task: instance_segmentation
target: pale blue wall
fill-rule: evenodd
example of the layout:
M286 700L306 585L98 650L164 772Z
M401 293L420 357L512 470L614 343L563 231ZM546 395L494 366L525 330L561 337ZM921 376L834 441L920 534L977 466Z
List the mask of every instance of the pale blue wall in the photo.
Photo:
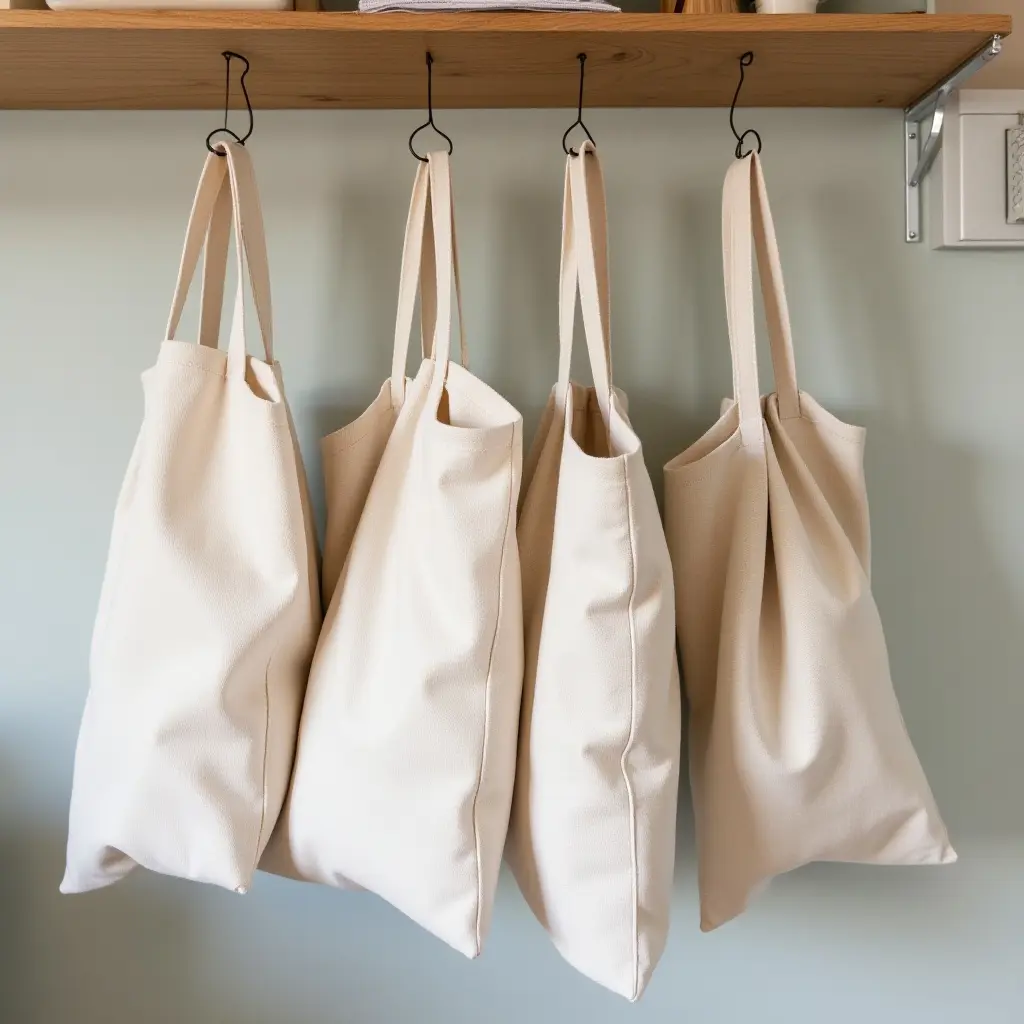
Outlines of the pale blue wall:
M671 944L644 1002L633 1008L575 975L556 955L510 885L504 887L483 959L468 963L376 900L262 878L247 898L140 873L112 889L83 897L58 897L75 733L85 693L89 637L116 492L140 418L139 372L152 360L165 323L188 208L214 114L0 114L0 1021L5 1024L604 1024L629 1021L701 1024L1022 1024L1024 1001L1024 254L946 254L902 242L901 132L896 112L750 113L766 138L765 165L779 226L803 386L845 418L866 423L877 586L905 716L962 859L947 869L811 868L781 882L741 920L708 937L698 933L689 809L684 807ZM317 482L316 439L369 402L388 370L401 236L414 166L404 143L418 113L259 113L253 145L268 220L279 352L313 480ZM708 426L730 381L719 268L719 188L732 149L723 111L596 112L589 119L604 156L611 218L615 365L654 470ZM442 122L456 140L455 173L470 343L475 369L534 419L555 375L556 282L562 175L562 112L444 113Z

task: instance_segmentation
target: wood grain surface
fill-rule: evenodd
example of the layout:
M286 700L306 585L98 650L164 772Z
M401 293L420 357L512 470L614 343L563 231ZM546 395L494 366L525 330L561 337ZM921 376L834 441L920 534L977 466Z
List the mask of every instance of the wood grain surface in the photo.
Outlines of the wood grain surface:
M589 107L727 106L735 87L738 55L749 49L757 55L744 91L744 106L901 107L913 101L996 34L1009 34L1010 18L1004 15L731 15L463 13L362 15L353 13L264 12L102 12L0 11L0 108L69 109L210 109L223 104L223 49L239 50L253 62L248 81L254 105L261 108L416 108L425 105L425 51L434 54L434 94L436 107L572 107L576 99L579 52L587 52L586 102Z

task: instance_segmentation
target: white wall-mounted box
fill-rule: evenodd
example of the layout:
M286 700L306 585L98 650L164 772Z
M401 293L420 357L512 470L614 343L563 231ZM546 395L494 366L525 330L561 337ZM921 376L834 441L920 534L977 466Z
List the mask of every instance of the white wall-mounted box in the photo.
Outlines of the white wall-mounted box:
M1024 248L1024 224L1007 224L1006 131L1018 125L1018 115L1024 111L1024 90L962 90L952 97L946 109L942 147L935 167L929 203L931 211L930 235L936 248Z

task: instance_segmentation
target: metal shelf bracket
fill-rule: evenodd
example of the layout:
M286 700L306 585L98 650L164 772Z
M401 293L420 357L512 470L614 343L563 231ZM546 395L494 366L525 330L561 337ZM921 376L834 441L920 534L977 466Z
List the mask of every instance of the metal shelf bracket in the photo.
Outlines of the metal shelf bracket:
M1002 51L1002 36L994 35L986 45L904 112L906 242L921 241L921 183L929 171L941 147L945 107L950 94ZM930 122L923 143L921 139L923 122L930 117Z

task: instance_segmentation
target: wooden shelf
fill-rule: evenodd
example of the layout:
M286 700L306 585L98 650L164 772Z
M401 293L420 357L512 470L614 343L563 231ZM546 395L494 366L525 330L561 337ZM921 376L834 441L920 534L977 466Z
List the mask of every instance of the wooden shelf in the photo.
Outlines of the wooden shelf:
M745 85L744 106L903 107L918 98L997 34L1008 35L1012 22L1007 15L816 15L499 14L211 13L53 12L45 10L0 10L0 108L69 109L163 109L216 108L223 103L223 49L242 51L253 63L247 83L258 108L418 108L424 106L426 49L434 54L434 94L437 107L572 107L576 101L579 51L587 52L586 102L589 107L728 106L736 81L736 58L749 48L757 55Z

